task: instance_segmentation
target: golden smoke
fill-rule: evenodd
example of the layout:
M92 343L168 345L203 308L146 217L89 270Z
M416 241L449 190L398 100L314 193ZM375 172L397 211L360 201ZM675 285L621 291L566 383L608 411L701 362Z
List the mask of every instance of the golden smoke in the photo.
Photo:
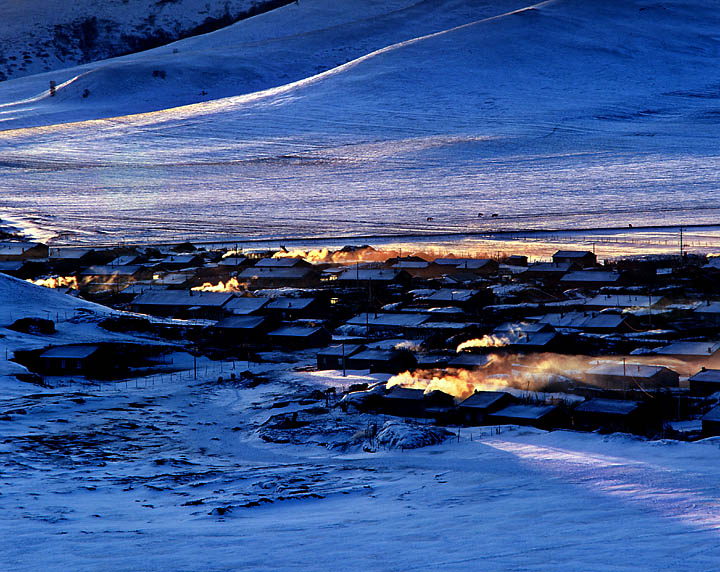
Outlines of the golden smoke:
M236 292L244 290L243 286L238 282L237 278L234 277L225 282L220 281L215 285L209 282L205 282L202 286L193 287L192 290L196 291L213 292Z
M50 288L65 288L78 289L78 285L77 278L73 276L62 277L61 275L56 277L43 278L35 280L27 280L27 281L39 286Z
M512 342L507 336L498 336L490 334L492 335L486 335L481 338L468 340L460 344L456 349L457 353L469 348L503 347L508 345Z
M526 391L542 391L550 382L566 380L582 380L592 358L545 353L524 356L490 354L488 365L480 369L472 370L457 369L439 370L418 370L414 372L405 372L390 378L387 384L388 388L398 385L404 387L424 389L425 393L436 390L440 390L461 399L467 398L475 391L500 391L511 389Z

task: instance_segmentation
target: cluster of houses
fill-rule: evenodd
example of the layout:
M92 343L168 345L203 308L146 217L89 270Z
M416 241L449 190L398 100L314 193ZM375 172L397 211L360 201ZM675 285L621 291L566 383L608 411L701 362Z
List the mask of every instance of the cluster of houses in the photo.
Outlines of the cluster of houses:
M391 414L470 424L518 423L547 428L617 429L656 434L677 421L702 418L702 434L720 433L720 410L716 409L720 387L720 305L719 266L704 257L648 257L599 262L592 251L557 251L551 261L530 263L525 256L483 259L464 257L393 256L383 260L381 251L373 251L372 262L325 259L312 263L283 251L206 250L187 243L166 248L50 248L38 243L0 241L0 272L31 280L58 278L72 279L75 294L138 314L185 320L185 331L196 349L240 356L275 349L292 351L316 348L318 369L357 370L393 374L409 371L476 371L488 366L489 355L526 356L552 354L583 356L582 372L567 372L557 390L543 392L479 391L463 400L449 395L398 386L366 389L349 400Z

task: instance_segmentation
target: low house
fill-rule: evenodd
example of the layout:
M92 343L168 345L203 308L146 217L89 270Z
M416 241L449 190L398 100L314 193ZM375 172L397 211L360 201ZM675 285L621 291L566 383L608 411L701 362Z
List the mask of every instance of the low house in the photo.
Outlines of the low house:
M566 330L593 333L618 333L634 331L628 321L627 317L621 314L609 313L568 312L566 313L554 313L545 315L538 320L538 323L550 325L555 329L559 331Z
M479 425L484 423L488 415L505 407L511 404L514 400L513 396L507 392L493 391L482 391L476 390L473 394L458 404L458 411L461 422L470 425Z
M53 375L69 375L78 374L85 375L92 374L102 369L105 365L105 361L99 346L95 345L68 345L50 348L39 356L40 360L39 366L42 373Z
M288 266L276 265L260 265L259 263L254 266L241 271L237 276L238 281L245 284L251 289L268 288L295 287L311 287L316 285L319 281L319 273L314 267L303 265ZM264 259L259 262L265 260L287 260L285 259Z
M366 288L369 283L374 286L386 286L394 284L405 285L409 285L412 279L411 275L406 271L399 269L371 268L361 268L357 266L348 268L337 275L336 280L340 286Z
M7 241L0 241L0 261L20 261L34 259L44 259L48 257L49 251L47 245L37 242Z
M459 369L472 370L484 368L492 363L491 359L488 355L475 353L464 351L457 354L449 359L447 365L448 368Z
M571 262L554 263L544 263L540 262L529 265L526 270L517 274L518 278L525 280L540 280L550 282L557 282L566 274L571 271L578 269L578 266Z
M130 305L133 311L149 314L169 317L202 318L220 320L228 313L224 306L235 297L233 293L184 290L168 290L160 291L150 290L142 293L135 297Z
M204 259L202 255L198 254L194 254L173 254L166 257L160 261L159 265L169 270L176 270L188 268L194 268L202 266L204 263Z
M414 368L417 364L416 359L412 353L408 351L396 350L372 349L366 349L346 358L347 368L355 370L368 370L372 373L384 373L397 374Z
M444 268L434 263L425 261L413 261L401 260L391 266L392 269L401 270L406 272L416 279L431 279L441 277L445 272Z
M296 349L301 349L326 346L331 340L331 335L322 327L303 326L287 325L268 332L267 337L270 344L276 347L289 350Z
M316 356L317 366L318 370L338 370L347 369L347 359L364 350L365 346L361 344L341 344L331 346L319 351Z
M716 436L720 435L720 404L712 409L702 417L702 432L704 436Z
M258 260L254 266L254 268L311 268L312 265L303 259L298 257L270 257Z
M49 264L53 267L55 271L61 274L66 274L93 265L103 265L115 258L114 254L106 251L82 248L63 247L49 248L48 257Z
M543 429L551 429L558 426L560 422L560 411L558 407L554 405L530 405L517 404L510 405L487 416L487 423L492 424L509 424L516 425L531 426Z
M720 391L720 369L710 369L702 368L699 372L692 376L688 379L690 392L695 395L706 396Z
M654 354L676 358L683 361L699 364L711 364L717 362L720 358L718 354L720 351L720 343L709 341L702 341L698 342L689 341L685 342L676 342L655 350Z
M224 307L227 311L234 315L252 315L261 313L262 309L265 308L271 299L259 297L237 296L227 302Z
M451 275L460 272L468 272L481 276L497 274L499 267L497 260L489 259L459 258L438 258L434 260L434 264L441 269L442 273Z
M560 264L565 263L571 263L581 268L586 268L598 265L597 264L597 259L595 254L589 251L559 250L552 257L554 263Z
M617 431L626 432L642 432L646 425L646 419L641 402L633 401L605 399L598 398L586 401L578 405L573 412L573 424L576 429L589 430L595 430L600 429L607 432Z
M426 393L421 389L407 388L399 386L393 386L382 398L382 409L388 414L406 417L438 417L448 413L454 404L454 398L450 395L440 391L434 391Z
M636 308L655 308L668 302L665 297L657 296L640 295L636 294L605 293L599 294L590 299L585 302L584 307L586 310L595 311L608 308L612 308L620 310Z
M620 281L620 276L617 272L597 270L582 270L578 271L571 271L564 275L560 280L560 285L567 288L579 288L598 289L604 287L615 286Z
M711 302L708 300L694 310L693 314L704 324L711 326L720 326L720 302L715 301Z
M92 291L114 290L119 291L133 283L140 281L150 280L153 276L153 271L140 265L111 266L107 265L91 266L82 271L78 275L78 285L80 289Z
M639 389L643 390L670 387L679 387L679 376L677 372L662 366L638 364L604 363L587 370L585 374L585 382L605 389L622 390L628 390Z
M273 316L277 319L287 321L304 318L311 318L319 309L320 303L314 298L298 298L282 296L269 300L263 311L267 314Z
M471 289L442 288L429 294L426 294L417 298L415 303L427 307L437 307L454 306L459 307L468 312L473 313L477 313L486 301L487 294L481 290Z
M214 326L210 326L211 336L217 340L223 341L225 345L242 344L260 344L264 339L264 335L267 330L267 321L265 317L252 315L233 315L218 321Z
M398 335L402 337L417 338L421 338L428 334L427 330L420 327L432 318L428 314L418 313L400 312L402 313L364 313L354 317L346 322L347 325L366 329L369 333Z

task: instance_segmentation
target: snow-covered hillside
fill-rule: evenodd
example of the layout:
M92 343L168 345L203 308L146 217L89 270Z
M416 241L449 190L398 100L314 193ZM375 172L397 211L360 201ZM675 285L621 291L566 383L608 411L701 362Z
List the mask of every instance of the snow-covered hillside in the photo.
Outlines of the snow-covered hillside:
M329 0L307 0L241 22L223 30L137 55L0 84L0 174L7 192L0 199L1 212L33 218L54 231L69 230L74 236L139 238L156 237L266 237L435 233L454 231L715 222L719 207L720 161L716 137L718 94L716 78L720 53L720 18L713 4L704 0L659 4L643 0L600 2L554 0L533 5L513 0L420 2L371 0L340 5ZM48 96L49 79L58 81L57 96Z
M0 80L24 76L62 68L155 47L191 34L202 33L223 27L264 7L269 2L245 0L105 0L101 2L86 0L69 2L65 0L11 0L0 4ZM282 2L270 2L276 6Z

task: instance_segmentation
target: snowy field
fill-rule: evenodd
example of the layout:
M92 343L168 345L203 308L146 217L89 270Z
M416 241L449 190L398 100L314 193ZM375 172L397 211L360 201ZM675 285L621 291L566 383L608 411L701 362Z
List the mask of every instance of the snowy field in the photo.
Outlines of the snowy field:
M452 428L444 441L417 449L412 445L442 438L442 429L409 425L391 417L340 412L312 392L388 377L306 371L315 353L265 354L265 363L199 361L195 378L192 357L179 351L171 356L174 370L137 379L90 385L81 379L51 378L52 388L23 384L12 376L23 368L0 370L0 515L0 552L5 570L380 570L387 571L425 570L720 571L719 440L690 443L642 440L631 436L549 432L517 427ZM50 340L9 330L6 325L38 308L61 317L53 343L118 339L96 325L106 314L88 303L0 275L0 352L45 346ZM368 430L374 423L381 430L374 436ZM297 423L288 425L297 411Z
M213 33L131 56L0 83L0 218L12 217L73 242L192 238L347 237L539 228L552 229L715 223L720 206L717 131L720 94L715 77L720 49L720 19L713 3L699 0L659 4L643 0L599 2L556 0L532 5L514 0L415 2L408 0L336 3L329 0L305 0ZM59 85L56 97L47 94L50 79Z

